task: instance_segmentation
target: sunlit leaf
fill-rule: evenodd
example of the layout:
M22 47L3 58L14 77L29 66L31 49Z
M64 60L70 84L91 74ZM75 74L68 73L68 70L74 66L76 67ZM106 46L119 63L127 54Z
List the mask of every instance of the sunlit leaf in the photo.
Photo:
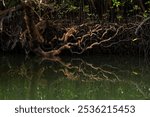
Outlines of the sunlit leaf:
M132 72L134 75L138 75L138 73L134 71Z
M132 40L133 42L138 40L138 38L136 38Z

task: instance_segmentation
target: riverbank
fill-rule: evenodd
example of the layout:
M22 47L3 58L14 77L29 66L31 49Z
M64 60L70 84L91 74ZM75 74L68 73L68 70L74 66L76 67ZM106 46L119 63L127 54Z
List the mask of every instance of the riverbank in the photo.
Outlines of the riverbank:
M150 18L144 18L137 16L128 17L128 21L124 22L117 22L113 23L102 21L99 22L95 21L94 22L89 20L88 21L80 22L73 20L66 20L68 19L60 20L54 20L45 18L41 19L39 17L36 13L32 8L34 3L28 2L17 5L19 7L11 8L1 13L1 28L0 35L1 39L0 44L0 50L4 52L21 52L27 54L33 53L39 56L48 57L48 58L63 55L72 55L95 54L118 54L141 55L146 54L144 55L149 55L149 37L150 39L149 30L149 24Z

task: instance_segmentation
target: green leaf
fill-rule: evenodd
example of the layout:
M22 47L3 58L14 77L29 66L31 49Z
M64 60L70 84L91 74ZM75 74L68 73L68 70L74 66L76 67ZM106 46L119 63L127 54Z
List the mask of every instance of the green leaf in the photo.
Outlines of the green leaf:
M138 73L134 71L132 72L134 75L138 75Z
M138 38L136 38L132 40L133 42L138 40Z

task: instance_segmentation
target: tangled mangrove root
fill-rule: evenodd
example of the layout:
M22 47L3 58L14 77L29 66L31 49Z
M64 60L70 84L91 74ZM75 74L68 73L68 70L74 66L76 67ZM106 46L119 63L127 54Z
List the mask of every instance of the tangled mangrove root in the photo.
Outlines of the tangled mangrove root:
M69 51L72 54L81 54L85 53L90 50L98 51L102 53L105 50L117 52L119 50L121 53L123 48L123 52L129 50L133 51L133 53L138 51L139 47L140 46L144 47L144 44L149 42L147 38L149 37L145 31L141 30L143 27L146 28L148 27L147 23L150 18L146 19L140 25L140 22L128 23L123 24L111 23L106 23L101 24L97 23L85 23L78 25L70 25L68 26L65 24L46 19L42 19L32 7L36 4L32 1L28 1L21 4L14 8L14 7L6 10L0 13L0 37L1 35L0 44L0 49L4 51L12 50L15 48L19 48L25 51L26 55L27 53L32 52L40 56L47 57L51 57L56 56L61 54L65 51ZM13 15L14 11L18 11L18 14L14 14ZM19 23L17 21L19 16ZM144 39L145 43L142 43Z

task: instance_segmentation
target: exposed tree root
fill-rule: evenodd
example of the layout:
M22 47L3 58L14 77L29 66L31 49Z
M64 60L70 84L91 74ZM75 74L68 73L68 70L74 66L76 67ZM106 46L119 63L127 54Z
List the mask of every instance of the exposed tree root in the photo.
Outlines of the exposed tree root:
M86 23L79 25L66 26L63 24L59 24L46 19L46 20L42 19L33 9L34 4L33 1L24 2L16 8L11 8L4 11L0 14L1 18L0 27L1 31L0 33L1 37L0 44L2 50L13 50L19 43L22 49L24 49L27 55L31 51L36 54L40 56L47 57L51 57L59 55L66 50L70 51L70 53L75 54L81 54L85 53L89 50L93 50L96 48L100 48L100 52L104 49L112 50L117 48L120 46L124 47L127 51L132 48L138 48L144 40L148 41L149 36L148 33L140 29L147 28L147 23L150 18L145 19L142 23L138 22L125 24L110 23L96 24L97 23L90 24ZM22 21L16 23L18 16L14 17L11 15L14 11L22 9L19 16L22 16ZM7 40L6 38L7 35ZM139 37L141 38L136 38Z

